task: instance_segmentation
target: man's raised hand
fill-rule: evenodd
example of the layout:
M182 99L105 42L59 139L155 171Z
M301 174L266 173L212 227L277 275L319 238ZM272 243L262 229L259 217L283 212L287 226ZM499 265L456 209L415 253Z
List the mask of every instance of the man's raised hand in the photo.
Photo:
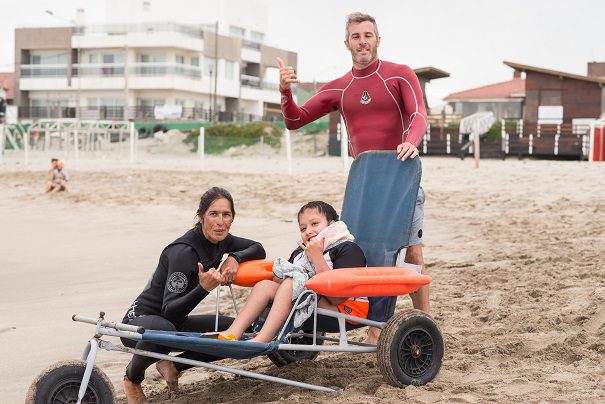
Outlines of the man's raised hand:
M280 75L280 89L290 89L292 83L301 83L297 78L295 70L292 66L286 66L284 62L281 58L277 57L277 62L279 67Z

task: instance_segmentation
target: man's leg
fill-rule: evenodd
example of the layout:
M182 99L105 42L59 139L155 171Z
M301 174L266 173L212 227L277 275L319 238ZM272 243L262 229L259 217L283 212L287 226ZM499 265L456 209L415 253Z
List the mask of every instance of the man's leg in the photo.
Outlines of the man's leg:
M429 298L429 285L422 286L416 291L410 294L414 308L429 313L430 309ZM421 273L426 275L426 269L423 261L422 244L407 247L405 261L412 264L418 265L422 266Z

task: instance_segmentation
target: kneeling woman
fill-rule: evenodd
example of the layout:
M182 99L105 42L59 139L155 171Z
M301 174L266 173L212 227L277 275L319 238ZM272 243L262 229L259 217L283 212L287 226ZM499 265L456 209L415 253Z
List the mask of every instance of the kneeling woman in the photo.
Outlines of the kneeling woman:
M136 298L123 319L123 323L156 330L195 332L205 332L214 330L215 315L188 315L217 285L230 283L235 279L239 263L244 261L265 258L265 251L260 243L231 235L229 231L235 215L233 199L229 192L221 188L213 187L202 195L196 215L197 222L193 228L165 248L161 254L157 268L142 293ZM126 370L124 378L124 390L129 403L143 403L147 402L141 386L147 368L158 359L134 355ZM179 371L192 367L167 361L162 361L155 365L172 390L177 388ZM123 344L129 347L166 354L170 352L170 348L147 342L122 339ZM219 358L194 352L183 352L180 357L204 361L211 361ZM219 317L219 329L226 329L234 319L227 317ZM224 261L219 270L216 269L220 263L224 254L228 254L228 258Z

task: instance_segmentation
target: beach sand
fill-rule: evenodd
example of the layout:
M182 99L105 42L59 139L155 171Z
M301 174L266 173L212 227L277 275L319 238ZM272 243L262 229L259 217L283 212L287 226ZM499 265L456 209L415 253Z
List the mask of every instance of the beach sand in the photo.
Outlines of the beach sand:
M426 386L401 389L389 386L381 377L374 354L321 354L316 360L277 369L266 357L245 361L224 360L221 364L343 389L339 394L317 393L201 369L188 370L182 377L180 394L170 394L152 366L142 387L154 403L227 402L306 402L367 403L404 401L410 403L457 402L605 402L605 164L572 161L484 160L478 170L471 159L425 157L422 183L427 195L424 234L425 263L433 281L431 288L431 313L443 332L445 347L443 366L437 378ZM34 376L55 361L79 358L95 327L70 321L73 313L95 317L102 310L110 320L120 320L153 271L162 248L191 227L201 192L217 184L230 190L235 198L237 215L231 233L261 241L270 257L287 256L296 246L298 231L295 214L304 201L324 199L340 209L347 176L340 160L332 157L295 157L290 175L283 155L270 154L256 158L239 155L206 158L203 170L194 156L185 153L141 155L137 164L82 155L79 162L68 161L71 192L51 195L43 194L48 156L32 153L26 166L20 155L6 153L0 174L0 403L21 403ZM129 355L100 351L97 364L111 378L120 402L125 402L121 382ZM194 311L213 313L213 294ZM232 313L226 287L222 290L224 313ZM398 299L398 309L411 308L409 297ZM240 302L248 291L237 288ZM365 331L355 331L352 335L361 339Z

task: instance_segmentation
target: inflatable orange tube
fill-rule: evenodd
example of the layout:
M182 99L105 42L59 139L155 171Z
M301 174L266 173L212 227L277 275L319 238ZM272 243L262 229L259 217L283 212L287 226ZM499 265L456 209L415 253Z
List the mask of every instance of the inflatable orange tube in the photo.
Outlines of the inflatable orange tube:
M317 275L306 282L306 287L321 295L333 297L358 297L381 296L397 296L411 293L417 290L420 286L430 284L431 276L420 274L412 269L396 267L363 267L361 268L345 268L328 271Z
M241 263L239 266L236 278L233 283L239 286L250 287L254 286L258 282L262 280L273 280L274 275L272 271L274 259L263 259L261 260L253 260Z

